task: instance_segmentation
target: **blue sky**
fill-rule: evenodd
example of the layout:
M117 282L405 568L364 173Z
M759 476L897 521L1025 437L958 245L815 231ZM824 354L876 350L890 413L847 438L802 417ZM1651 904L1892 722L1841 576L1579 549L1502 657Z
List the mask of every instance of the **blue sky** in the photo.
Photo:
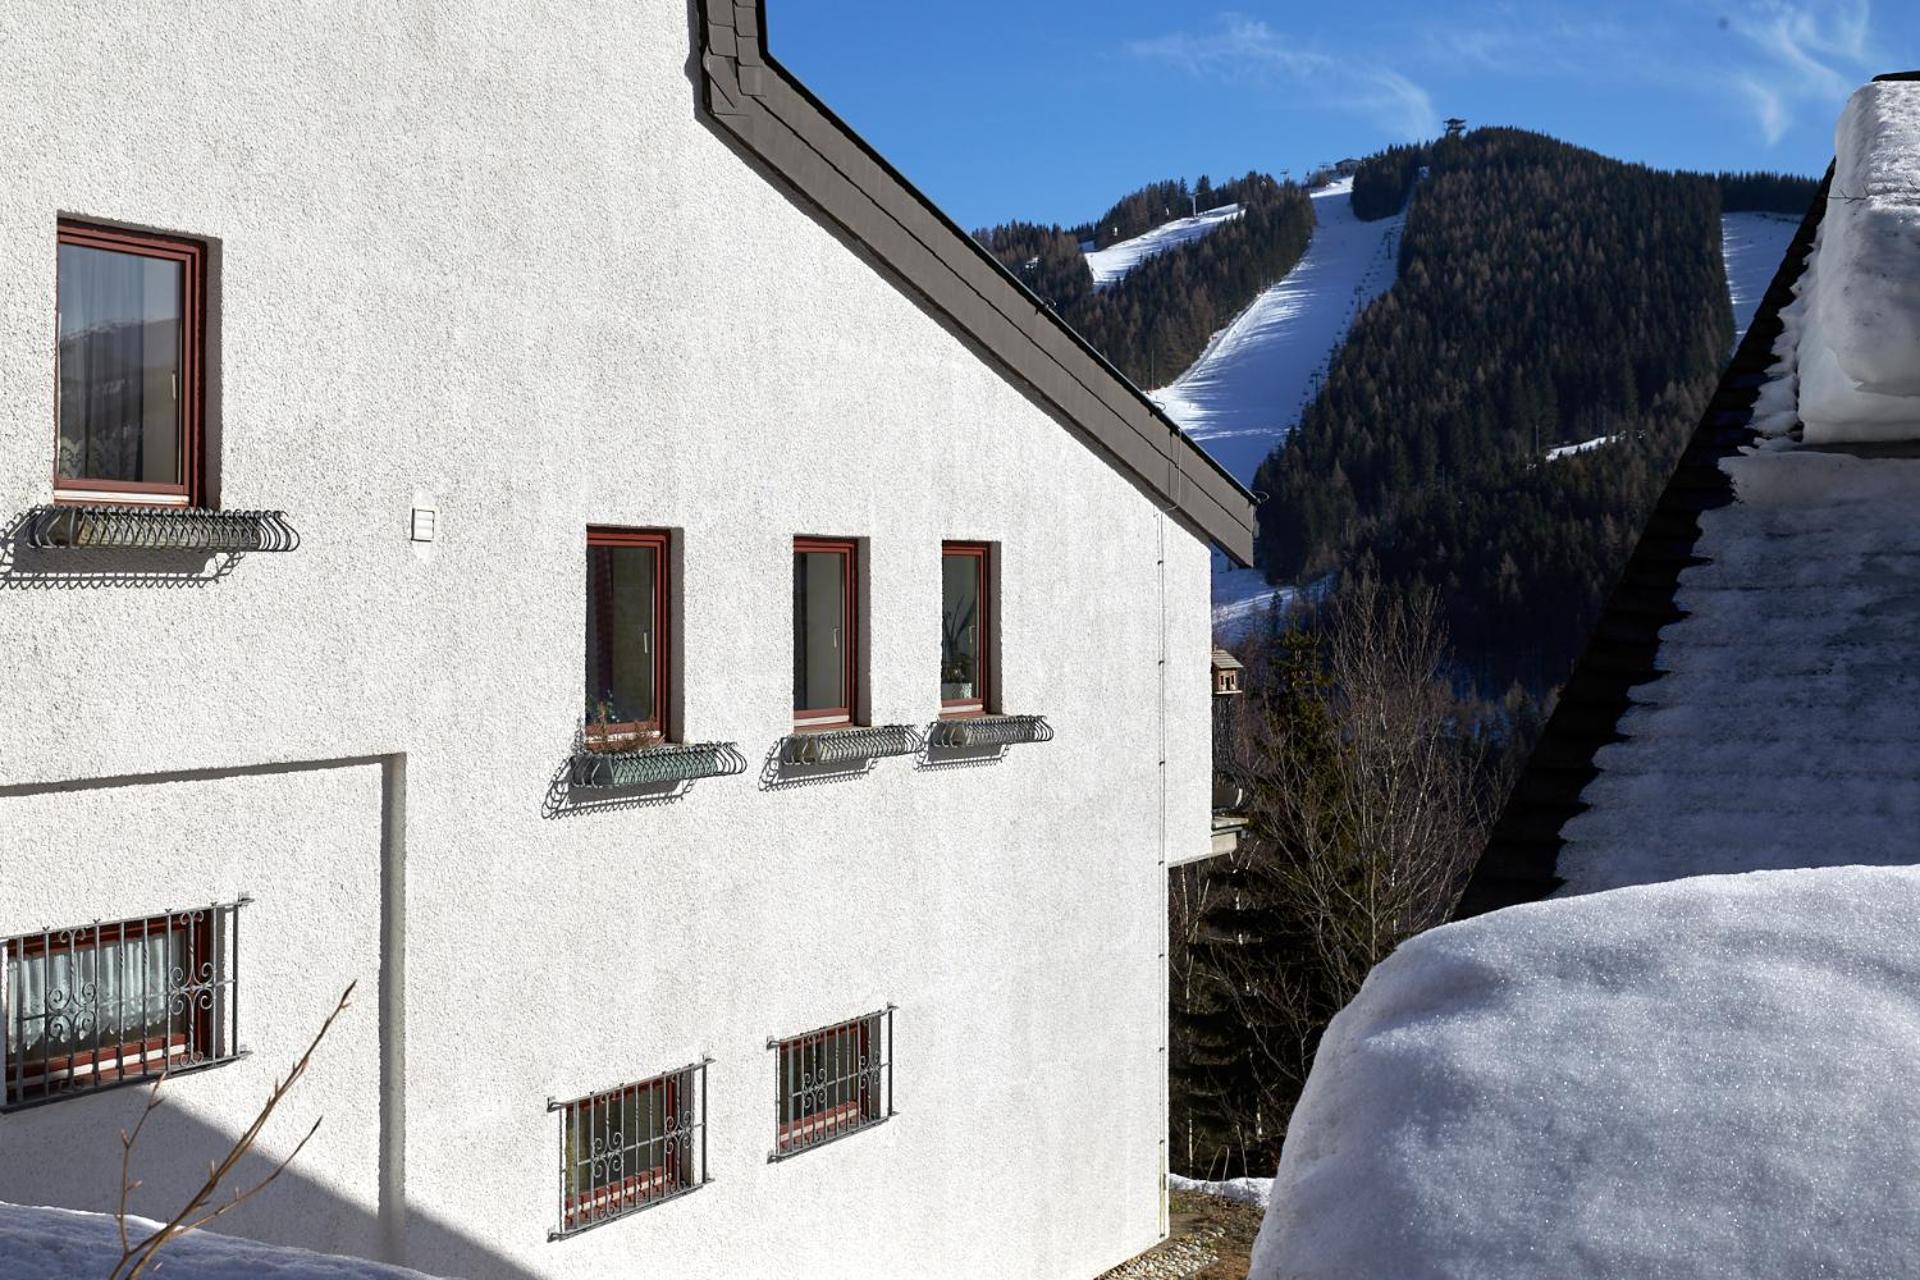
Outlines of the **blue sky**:
M965 227L1017 218L1069 224L1094 218L1119 195L1156 178L1292 170L1436 133L1444 116L1537 129L1614 156L1665 167L1781 169L1818 175L1832 156L1832 127L1849 91L1878 72L1920 68L1920 0L1635 0L1614 4L1361 0L1317 4L1136 0L767 0L772 52Z

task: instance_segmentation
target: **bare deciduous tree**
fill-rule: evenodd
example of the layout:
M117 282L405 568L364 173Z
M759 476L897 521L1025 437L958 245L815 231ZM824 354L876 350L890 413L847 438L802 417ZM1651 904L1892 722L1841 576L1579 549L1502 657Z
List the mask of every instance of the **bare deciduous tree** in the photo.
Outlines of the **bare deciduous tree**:
M349 984L309 1045L286 1076L276 1084L257 1115L220 1160L210 1163L207 1178L178 1212L151 1235L131 1244L128 1238L128 1198L142 1184L131 1177L133 1150L148 1118L161 1105L165 1071L154 1081L141 1115L132 1130L120 1133L123 1150L121 1189L115 1217L123 1252L108 1280L135 1280L144 1274L158 1251L178 1236L208 1223L248 1200L276 1180L319 1129L322 1118L317 1118L304 1136L265 1176L248 1188L231 1190L224 1200L214 1203L225 1183L253 1147L269 1118L307 1070L314 1053L336 1020L350 1007L350 998L357 984Z
M1371 969L1405 939L1447 920L1485 838L1486 780L1480 748L1447 679L1448 646L1438 611L1431 598L1396 596L1365 577L1354 579L1308 626L1279 636L1254 665L1260 672L1234 747L1250 792L1247 835L1228 865L1208 868L1175 899L1173 952L1191 1023L1212 1016L1214 1120L1229 1146L1275 1148L1327 1023L1355 994ZM1239 1040L1233 1055L1219 1053L1225 1027Z

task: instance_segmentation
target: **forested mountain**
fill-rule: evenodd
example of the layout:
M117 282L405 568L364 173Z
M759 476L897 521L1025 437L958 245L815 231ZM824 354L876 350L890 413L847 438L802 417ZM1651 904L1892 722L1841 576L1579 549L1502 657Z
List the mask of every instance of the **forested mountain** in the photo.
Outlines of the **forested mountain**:
M1804 214L1819 188L1818 180L1797 175L1756 171L1752 172L1721 172L1714 177L1720 188L1724 212L1771 212L1799 217Z
M1355 173L1351 199L1353 214L1364 222L1392 216L1404 207L1421 168L1428 164L1428 148L1424 146L1397 146L1363 160Z
M1296 581L1368 561L1390 586L1431 586L1444 602L1461 663L1485 690L1496 691L1515 679L1541 691L1562 679L1726 357L1732 330L1720 245L1718 181L1627 165L1534 133L1483 128L1428 147L1429 174L1409 207L1397 284L1362 315L1295 433L1260 468L1259 564L1275 580ZM1551 445L1604 438L1613 443L1582 455L1546 460Z
M1239 203L1243 213L1209 234L1148 259L1111 287L1095 291L1076 230L1016 222L974 232L976 238L1134 382L1151 388L1170 380L1198 356L1212 334L1297 263L1310 240L1315 217L1305 189L1256 172L1208 190L1216 204ZM1138 228L1143 232L1166 220L1165 210L1190 211L1184 180L1150 186L1120 202L1107 216L1118 219L1123 208L1137 222L1150 207L1153 217Z

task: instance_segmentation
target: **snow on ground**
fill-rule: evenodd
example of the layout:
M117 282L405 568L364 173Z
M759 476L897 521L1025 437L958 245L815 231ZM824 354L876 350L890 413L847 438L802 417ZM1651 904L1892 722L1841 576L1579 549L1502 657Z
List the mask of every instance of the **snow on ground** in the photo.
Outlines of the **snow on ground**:
M1848 868L1711 877L1511 908L1417 936L1379 966L1327 1032L1290 1129L1270 1207L1254 1252L1252 1280L1367 1277L1608 1278L1892 1277L1920 1275L1920 1124L1913 1120L1912 1085L1920 1071L1920 871ZM1772 787L1776 776L1756 770L1754 790ZM1649 824L1641 838L1657 844L1667 832Z
M1722 215L1723 257L1734 315L1736 347L1747 330L1799 226L1800 218L1764 212L1739 212Z
M1203 237L1241 215L1241 207L1236 203L1204 211L1197 216L1183 217L1161 225L1141 235L1085 255L1096 288L1103 288L1124 277L1143 261L1180 245Z
M1168 1174L1169 1190L1197 1193L1249 1204L1262 1209L1267 1208L1274 1180L1270 1178L1256 1178L1244 1177L1221 1181L1199 1180L1176 1174Z
M157 1280L430 1280L421 1272L362 1260L321 1254L197 1230L175 1240L156 1252L147 1273ZM74 1280L78 1277L106 1277L122 1256L115 1222L111 1215L0 1204L0 1276L8 1280ZM142 1218L128 1218L129 1238L132 1243L151 1235L160 1224Z
M1242 635L1265 618L1269 609L1276 606L1284 610L1298 595L1298 589L1292 586L1272 587L1258 569L1238 569L1216 552L1212 584L1213 624L1215 631L1224 638Z
M1920 257L1920 82L1879 82L1864 86L1851 97L1836 130L1836 158L1832 192L1821 228L1797 361L1799 414L1808 443L1878 442L1920 439Z

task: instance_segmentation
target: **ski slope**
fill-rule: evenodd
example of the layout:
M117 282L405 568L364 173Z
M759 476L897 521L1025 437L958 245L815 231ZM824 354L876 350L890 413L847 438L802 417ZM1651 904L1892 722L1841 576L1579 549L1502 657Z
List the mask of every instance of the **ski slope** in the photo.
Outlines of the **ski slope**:
M1209 344L1197 361L1170 386L1148 394L1240 482L1250 485L1261 461L1289 432L1314 394L1358 313L1394 282L1403 216L1362 223L1352 214L1350 177L1311 194L1317 223L1306 254L1285 278L1266 290Z
M1183 244L1199 239L1241 215L1241 207L1236 203L1204 211L1196 217L1181 218L1161 225L1141 235L1085 255L1096 288L1104 288L1121 279L1145 260Z
M1393 284L1405 214L1374 222L1361 222L1350 211L1351 178L1313 193L1317 227L1306 255L1283 280L1269 288L1213 339L1197 361L1171 385L1148 394L1240 482L1251 485L1258 466L1289 433L1318 389L1358 313ZM1767 213L1731 213L1723 216L1723 251L1738 340L1744 334L1798 226L1799 218ZM1217 556L1213 589L1214 627L1229 637L1261 619L1271 603L1291 600L1294 588L1269 586L1257 570L1236 570ZM1550 460L1604 446L1604 440L1558 447L1549 454Z
M1723 215L1723 258L1734 312L1736 345L1744 335L1799 225L1800 218L1771 213L1742 212Z
M1403 216L1362 223L1351 211L1349 177L1312 193L1317 225L1305 256L1284 279L1267 289L1209 344L1197 361L1170 386L1148 394L1238 480L1250 486L1259 464L1290 431L1313 396L1358 313L1394 282ZM1293 599L1294 588L1270 586L1257 570L1235 570L1217 556L1213 588L1214 625L1225 636L1239 635L1263 617L1270 606Z

